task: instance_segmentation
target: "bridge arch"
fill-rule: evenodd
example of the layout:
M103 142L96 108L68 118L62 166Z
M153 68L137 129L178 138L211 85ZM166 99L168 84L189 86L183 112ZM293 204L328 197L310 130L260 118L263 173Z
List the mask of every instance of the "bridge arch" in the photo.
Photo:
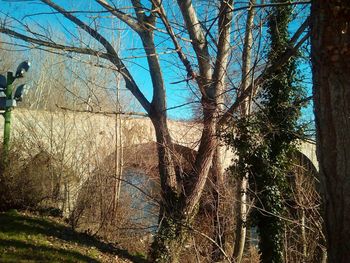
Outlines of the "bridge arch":
M115 145L115 123L114 116L99 115L88 113L64 112L51 112L39 110L16 109L13 113L13 137L20 136L28 141L33 142L33 138L37 140L36 144L40 144L43 149L52 147L52 145L60 145L66 142L66 151L70 151L70 159L80 159L89 157L83 152L87 148L93 146L101 157L99 159L103 159L113 152L111 145ZM122 129L123 145L142 144L156 141L155 131L153 126L149 119L143 118L127 118L122 119L123 127ZM200 123L184 121L169 121L168 124L171 135L175 144L184 146L190 149L197 150L203 126ZM318 164L316 156L316 146L312 143L304 142L300 144L300 151L309 158L318 170ZM235 157L231 150L229 149L223 151L224 166L227 167ZM0 122L0 133L4 124ZM62 134L66 134L68 138L63 138Z
M319 165L316 152L316 143L305 141L304 141L300 144L299 151L300 153L304 155L305 161L305 163L307 159L309 161L313 164L313 168L314 168L317 170L315 171L319 171Z

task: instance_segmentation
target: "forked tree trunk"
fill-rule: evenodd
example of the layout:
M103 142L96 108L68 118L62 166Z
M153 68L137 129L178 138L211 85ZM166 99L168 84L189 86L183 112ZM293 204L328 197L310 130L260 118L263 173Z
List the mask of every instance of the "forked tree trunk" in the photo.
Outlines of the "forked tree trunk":
M317 154L320 165L320 176L323 196L324 214L328 251L328 262L335 263L342 263L349 262L350 256L350 135L350 36L350 4L348 0L327 1L313 0L312 5L312 52L313 74L313 87L315 111L317 134Z
M216 129L216 124L213 111L209 110L208 122L204 124L204 129L197 159L198 165L202 167L193 170L193 177L185 179L175 162L175 151L166 124L166 119L159 117L152 119L154 125L156 130L159 162L159 169L161 180L161 209L159 221L159 228L151 247L150 256L151 262L174 263L180 262L180 254L187 241L192 221L197 213L198 203L204 188L206 179L216 145L215 133Z
M161 185L161 194L159 220L159 228L152 244L150 252L150 258L151 262L178 262L180 254L185 239L185 229L183 226L186 220L182 214L183 202L176 175L176 165L173 160L174 149L165 118L161 116L156 116L158 117L151 118L156 131L158 156L159 160L159 170Z

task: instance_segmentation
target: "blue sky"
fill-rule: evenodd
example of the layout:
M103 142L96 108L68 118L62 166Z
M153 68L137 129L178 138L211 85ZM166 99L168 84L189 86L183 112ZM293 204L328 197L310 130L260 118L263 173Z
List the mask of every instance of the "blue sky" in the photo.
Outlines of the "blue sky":
M1 12L5 14L9 14L26 23L34 28L38 28L37 24L48 27L50 32L52 32L52 37L56 37L58 41L62 43L66 40L69 42L74 42L71 32L78 36L76 27L71 23L58 14L46 14L52 12L52 10L38 1L27 1L23 2L13 1L1 1L2 8ZM129 31L125 32L121 32L122 41L121 43L122 47L120 56L124 58L129 69L132 73L140 88L150 101L152 97L152 85L144 52L140 50L141 44L139 37ZM183 77L178 74L182 71L171 65L174 61L180 65L179 61L176 61L176 54L172 55L161 55L161 63L165 82L168 94L168 107L172 107L185 103L189 93L185 83L174 85L169 83L183 79ZM86 10L86 1L80 0L73 3L69 1L54 1L58 4L60 4L69 10ZM189 115L189 109L185 107L179 108L175 111L169 111L169 116L175 118L186 118L186 115ZM101 21L107 27L112 23L110 19L102 19ZM114 22L119 27L126 28L126 26L115 20ZM169 52L169 50L163 50L164 47L159 47L158 52ZM92 5L94 10L102 10L98 5ZM83 14L79 14L80 18L86 21ZM42 15L27 16L34 13ZM105 35L108 35L110 32L106 30ZM159 36L159 42L163 40ZM136 57L131 59L132 55ZM113 86L114 82L109 85ZM66 39L62 39L63 35Z
M71 34L71 32L79 36L74 25L58 14L45 14L52 11L51 9L42 4L37 1L0 1L1 5L2 18L7 13L23 21L36 28L40 28L36 23L45 27L52 33L52 37L56 37L60 41L74 42L74 38ZM144 53L141 48L141 44L139 37L129 31L121 31L121 44L122 46L120 56L126 58L134 56L139 58L127 59L127 64L140 88L150 100L152 96L152 85L148 70L148 66L144 57ZM170 83L182 80L184 72L183 67L178 59L176 54L162 54L160 58L164 78L168 96L168 108L183 104L190 100L191 93L186 81L175 85ZM61 5L70 10L87 10L87 6L94 10L101 10L102 9L91 1L81 0L71 1L57 0L56 3ZM168 113L171 118L182 119L187 119L191 114L191 108L188 106L170 110ZM166 35L159 33L156 38L159 53L168 52L173 48L172 44L163 37ZM310 82L311 73L307 64L303 64L301 69L306 77L306 83ZM182 21L178 11L173 11L168 8L170 18L176 20ZM110 17L100 20L100 25L104 27L110 27L112 23ZM304 110L304 116L306 120L313 119L312 110L310 107ZM126 26L121 24L114 18L112 24L122 28L126 28ZM105 28L104 32L106 36L110 36L112 32ZM80 18L87 22L85 14L79 14ZM311 90L311 84L305 84L309 94ZM25 16L34 13L43 13L43 14L29 17ZM193 52L190 47L185 49L191 53ZM184 42L187 47L190 44ZM291 32L294 26L292 24ZM236 15L242 15L242 13Z

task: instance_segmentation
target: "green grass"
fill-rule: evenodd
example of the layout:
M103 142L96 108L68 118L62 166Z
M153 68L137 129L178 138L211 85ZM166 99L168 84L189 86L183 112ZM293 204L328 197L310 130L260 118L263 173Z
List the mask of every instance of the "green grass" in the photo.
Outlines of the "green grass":
M75 262L89 262L93 263L98 262L147 262L139 257L131 255L126 251L118 248L110 244L107 244L85 234L75 232L65 225L48 218L30 215L22 214L15 211L4 213L0 213L0 262L11 262L15 263L26 262Z

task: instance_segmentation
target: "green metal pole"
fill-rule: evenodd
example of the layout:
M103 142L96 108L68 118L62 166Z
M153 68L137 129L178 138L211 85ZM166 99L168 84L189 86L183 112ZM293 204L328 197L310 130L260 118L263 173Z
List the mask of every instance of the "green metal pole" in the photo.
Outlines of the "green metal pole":
M6 106L5 108L4 117L5 121L4 128L3 151L3 164L6 165L8 160L9 149L10 145L10 134L11 124L12 106ZM7 84L5 92L6 96L6 100L12 100L13 87L12 84L13 83L15 79L12 72L8 72L7 75Z

